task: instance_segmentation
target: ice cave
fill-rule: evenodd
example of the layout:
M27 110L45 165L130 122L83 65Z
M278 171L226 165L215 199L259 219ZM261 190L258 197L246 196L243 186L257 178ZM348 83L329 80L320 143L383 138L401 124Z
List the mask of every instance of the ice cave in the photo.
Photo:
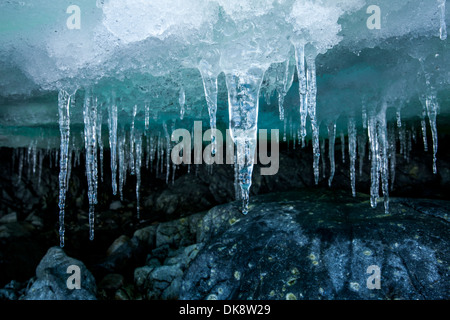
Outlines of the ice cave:
M0 0L0 300L386 300L397 299L446 300L450 298L450 142L450 45L447 33L450 5L442 0L216 0Z

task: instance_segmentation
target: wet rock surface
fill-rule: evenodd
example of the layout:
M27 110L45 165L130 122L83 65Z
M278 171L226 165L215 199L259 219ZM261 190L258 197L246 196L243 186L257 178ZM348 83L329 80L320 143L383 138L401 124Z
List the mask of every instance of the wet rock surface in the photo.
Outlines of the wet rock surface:
M449 202L442 200L391 198L391 213L385 215L383 204L379 203L376 209L371 209L368 196L359 193L354 199L345 191L313 189L283 193L273 193L252 198L249 215L241 215L239 202L217 206L206 212L167 222L155 223L139 229L130 237L123 235L110 243L101 261L86 266L78 260L68 257L61 248L52 247L41 261L34 277L24 282L11 281L0 291L0 300L29 299L94 299L109 300L162 299L166 300L187 299L446 299L450 296ZM91 271L82 282L88 286L83 290L67 291L67 264L77 264ZM376 285L373 266L380 267L380 289L369 289L368 284Z
M61 248L57 247L53 247L48 250L47 254L43 257L36 270L36 279L23 298L23 300L95 300L97 289L95 279L86 266L80 261L67 256ZM74 271L68 268L75 265L79 271L79 288L69 288L68 282L71 281L70 277Z
M449 225L447 203L426 210L418 211L412 208L418 201L410 199L391 199L391 214L385 214L382 203L375 209L370 208L367 197L359 196L354 200L341 192L312 192L271 194L253 199L248 216L242 216L236 203L215 207L204 217L198 238L205 242L205 246L184 274L180 295L180 299L447 299L450 295ZM380 289L369 289L366 284L373 271L367 273L368 266L377 266L381 269Z

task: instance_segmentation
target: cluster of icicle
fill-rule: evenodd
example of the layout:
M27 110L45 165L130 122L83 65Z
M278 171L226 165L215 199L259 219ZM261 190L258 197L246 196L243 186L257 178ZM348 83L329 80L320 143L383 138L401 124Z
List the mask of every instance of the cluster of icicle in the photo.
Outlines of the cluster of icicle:
M90 239L94 238L95 207L97 200L99 157L100 161L101 178L103 181L103 158L102 125L103 106L108 110L108 120L112 192L123 200L123 189L128 171L136 177L137 216L140 217L140 200L141 168L144 154L146 154L146 166L152 169L156 160L156 172L166 170L166 183L169 182L171 163L171 135L175 128L175 120L169 127L166 121L156 135L150 135L150 104L143 105L145 117L145 132L136 129L135 122L138 106L134 106L129 132L118 124L118 107L115 99L100 103L91 91L87 90L83 105L85 160L88 188ZM371 206L376 207L379 198L380 182L386 212L389 212L389 181L394 184L397 135L400 142L400 153L407 157L411 147L410 139L416 136L402 126L398 110L397 131L388 128L386 121L386 112L387 104L383 102L381 109L362 107L363 134L358 134L354 116L348 118L348 148L352 195L356 195L356 159L359 154L359 169L361 174L367 141L369 142L369 157L371 164ZM319 141L319 123L316 116L316 98L317 94L315 56L305 56L305 45L296 45L295 50L295 66L290 65L289 58L282 67L283 71L277 80L279 84L277 89L280 118L284 123L284 140L304 147L307 134L306 122L309 116L312 135L313 163L314 180L317 185L319 181L319 165L322 152L323 175L325 175L326 165L323 157L325 153L325 143ZM247 215L249 208L249 198L257 137L257 125L260 88L266 70L255 69L225 73L228 96L230 132L235 145L235 161L234 165L236 198L242 200L242 212ZM64 217L66 196L70 174L73 148L70 148L70 110L74 105L75 92L60 90L58 98L59 120L61 139L59 154L59 199L60 245L64 247ZM217 79L219 73L212 64L202 60L198 66L203 82L205 95L210 117L212 154L216 152L215 138L218 84ZM421 123L424 147L427 151L426 122L424 118L428 117L433 139L433 172L436 173L437 132L436 127L436 116L439 110L435 95L427 94L422 100L424 106ZM284 99L293 81L296 68L299 84L299 122L290 120L289 133L287 129L287 118L284 111ZM335 159L334 154L336 134L336 120L327 122L328 136L328 152L330 167L328 183L331 187L335 171ZM180 118L183 119L185 112L185 92L182 87L179 94ZM340 132L342 155L342 161L345 162L345 132ZM172 165L172 182L175 177L176 165ZM31 155L35 151L31 145Z

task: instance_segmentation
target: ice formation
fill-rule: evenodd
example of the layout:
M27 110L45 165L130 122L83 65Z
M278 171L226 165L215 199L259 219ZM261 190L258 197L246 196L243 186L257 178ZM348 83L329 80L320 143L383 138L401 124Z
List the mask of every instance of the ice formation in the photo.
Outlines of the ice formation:
M136 177L137 214L140 215L141 171L144 165L157 175L176 183L177 166L171 163L172 133L178 126L194 132L193 121L208 119L211 131L211 155L220 152L216 139L216 128L229 127L236 151L234 164L236 198L243 200L243 213L248 213L258 127L279 128L288 148L300 153L312 148L312 165L315 185L320 183L320 164L330 187L334 178L336 129L340 136L341 164L349 168L351 193L356 194L358 178L368 164L371 178L371 204L374 208L382 192L386 213L389 209L389 189L395 182L396 157L401 156L407 161L412 147L411 140L417 138L432 155L431 170L438 175L438 117L448 111L449 74L450 70L446 18L449 8L444 0L409 1L405 0L381 0L377 2L381 15L380 28L367 28L367 8L374 4L367 0L159 0L153 1L131 0L77 1L81 11L80 29L67 28L66 9L71 1L13 0L0 3L2 15L0 39L0 106L2 146L29 148L17 153L19 183L25 166L41 179L43 157L49 157L51 165L59 167L60 246L64 245L64 218L71 168L80 164L80 154L84 152L88 186L90 234L93 238L97 183L104 180L103 157L109 146L112 194L122 199L128 173ZM202 154L194 151L193 163L196 175ZM418 133L407 124L417 118L420 122ZM53 104L42 98L54 95ZM43 152L44 148L57 150L49 154ZM44 136L46 146L35 136ZM58 123L57 131L48 128ZM80 126L84 127L80 140ZM328 150L324 147L328 137Z

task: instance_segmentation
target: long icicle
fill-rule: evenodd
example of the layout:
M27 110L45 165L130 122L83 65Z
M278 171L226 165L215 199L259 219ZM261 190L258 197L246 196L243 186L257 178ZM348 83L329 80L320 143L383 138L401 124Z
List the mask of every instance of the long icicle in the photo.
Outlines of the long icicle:
M436 100L436 96L435 94L431 94L427 96L426 104L429 121L430 126L432 134L433 148L433 173L436 174L437 172L437 158L436 156L438 148L438 136L436 123L436 119L438 111L439 105L438 107L438 102Z
M109 125L109 140L111 157L110 161L111 165L111 175L113 195L117 195L117 177L116 179L117 171L117 122L118 120L117 115L117 106L115 100L113 99L112 103L108 109L109 115L108 123Z
M60 150L61 155L60 160L59 187L59 226L60 246L64 247L65 243L64 241L65 227L64 223L65 213L66 194L68 186L67 176L70 130L70 107L73 102L73 97L75 93L71 95L64 90L60 90L58 96L59 125L61 137Z
M121 201L124 201L123 190L126 173L127 166L126 165L125 157L125 153L126 135L121 125L121 130L119 131L118 142L118 150L119 172L119 192Z
M378 162L379 154L379 149L377 133L377 120L374 112L370 112L368 118L368 132L370 149L371 163L371 176L370 199L370 203L373 209L377 207L377 201L379 197L379 172L378 168L379 160Z
M356 127L355 120L352 116L348 120L348 148L350 164L350 175L352 194L354 198L356 195L356 189L355 185L356 179L355 165L356 161L356 148L357 144L356 137Z
M141 133L137 133L136 136L135 140L136 144L136 169L135 167L136 173L136 204L137 218L139 221L140 217L140 195L141 177L141 173L142 151L142 137Z
M213 70L213 66L207 61L202 59L199 64L198 68L201 74L202 79L203 83L206 101L207 103L210 120L211 138L212 149L211 153L214 155L216 152L216 143L214 131L216 130L216 124L217 102L218 87L217 76Z
M226 82L228 91L230 130L231 136L237 148L237 163L239 175L239 182L243 202L242 213L247 215L249 208L249 195L252 182L252 176L257 137L257 126L259 103L259 95L261 83L264 75L264 71L259 69L255 69L246 73L230 73L226 75Z
M85 98L83 115L84 119L84 132L86 155L85 153L86 161L86 173L88 185L89 213L89 230L90 240L94 240L95 205L97 204L98 170L97 169L97 131L96 127L97 121L97 103L96 98L93 97L91 92L88 90Z
M426 120L427 112L427 108L425 100L425 97L424 97L420 99L420 100L422 104L421 124L422 135L423 139L424 151L427 152L428 150L427 130Z
M377 117L377 134L379 149L378 168L381 179L381 184L384 201L385 213L389 213L389 178L388 155L388 151L389 149L387 136L386 113L387 105L384 101L382 108Z
M295 55L299 85L300 103L300 130L302 143L302 147L306 146L305 145L306 131L306 120L308 113L307 78L305 64L304 45L303 44L295 46Z
M332 181L334 177L335 171L335 145L336 129L336 125L335 121L333 121L328 124L328 133L329 145L329 149L328 154L329 152L330 168L330 176L328 182L328 186L331 187Z
M130 156L129 160L130 170L130 174L133 175L135 174L135 156L134 152L135 144L135 120L137 112L137 106L136 104L133 108L132 120L131 124L130 135L130 149L129 156Z
M308 114L310 118L312 130L313 150L313 164L315 183L317 186L319 179L319 162L320 158L319 137L319 125L317 121L316 114L316 99L317 91L316 76L316 72L315 59L310 57L307 61L307 90Z

